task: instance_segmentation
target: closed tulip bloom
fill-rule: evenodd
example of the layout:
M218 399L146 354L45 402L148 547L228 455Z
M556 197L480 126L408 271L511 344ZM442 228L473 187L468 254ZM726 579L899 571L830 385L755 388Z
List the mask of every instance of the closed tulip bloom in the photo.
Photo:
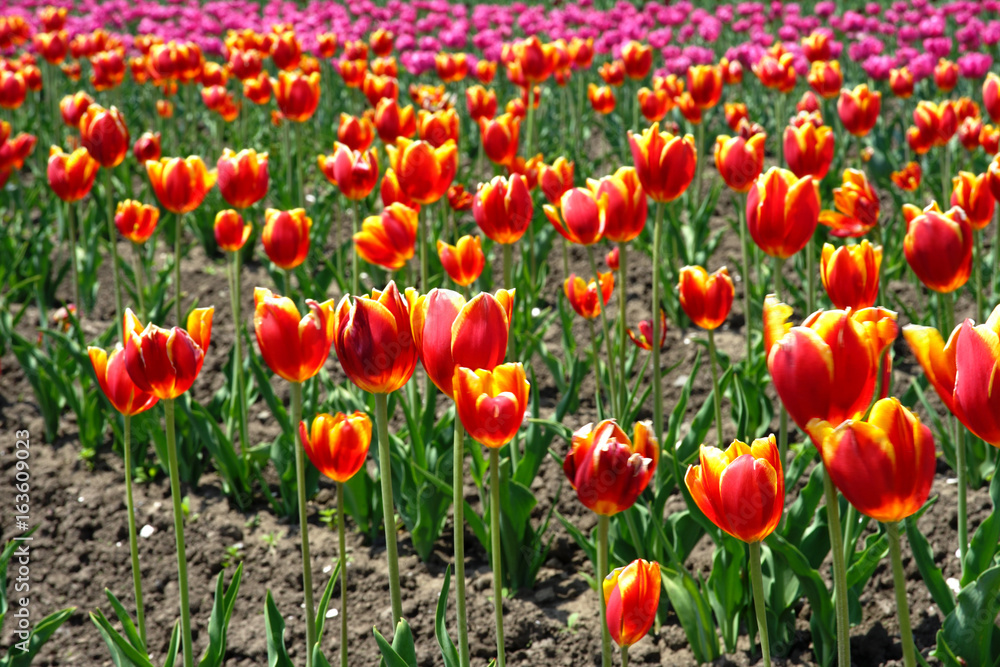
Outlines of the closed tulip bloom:
M32 38L34 50L44 58L50 64L57 65L63 62L67 53L69 44L68 33L64 30L56 30L58 31L36 33Z
M150 161L145 164L152 188L162 206L172 212L179 214L188 213L199 206L216 181L216 170L208 171L200 156L190 156L186 158L162 158L158 161Z
M510 50L513 60L519 67L527 83L534 84L544 81L551 75L553 62L551 57L552 45L543 43L537 36L532 35L511 45Z
M316 54L323 59L330 59L336 54L338 39L336 33L320 32L315 35L317 46Z
M363 260L390 270L401 269L414 254L417 235L418 221L418 212L400 203L394 203L385 209L380 215L366 217L362 223L362 229L353 236L356 251Z
M787 328L774 317L769 317L765 306L765 345L770 344L767 360L768 368L776 390L793 421L802 429L814 418L838 424L844 420L861 418L870 403L875 390L880 357L887 361L886 353L897 333L895 313L877 308L849 311L842 310L818 311L806 319L801 326ZM781 309L780 315L790 314L790 309ZM888 369L888 363L884 363L883 372Z
M499 449L515 437L523 421L527 408L530 389L522 363L506 363L489 370L484 369L474 370L460 366L456 368L453 380L454 396L457 414L466 430L475 441L491 449Z
M133 146L133 154L139 164L145 164L148 160L158 161L161 156L161 134L158 132L155 133L147 131L142 134Z
M365 79L362 84L362 91L371 106L375 108L382 99L398 99L398 82L394 77L388 76L381 76L370 73L366 73Z
M843 246L835 249L831 244L824 244L822 252L820 270L822 283L834 307L840 309L850 308L856 310L873 307L878 297L879 283L879 272L882 259L882 246L872 246L867 240L862 240L860 244Z
M825 470L834 484L851 504L864 515L885 523L899 522L919 511L928 498L936 470L936 456L933 436L929 428L895 398L886 398L876 402L867 421L848 420L836 426L824 421L811 422L808 429L822 456Z
M1000 157L995 156L987 168L987 184L995 200L1000 199Z
M260 51L252 49L248 50L230 49L227 62L230 71L235 77L244 82L251 79L256 79L262 72L263 64Z
M620 269L620 249L616 246L605 255L605 261L608 267L611 271L616 272Z
M687 75L687 82L688 90L695 104L701 109L707 109L716 106L721 98L723 86L723 77L720 68L715 65L693 65L688 68Z
M962 120L958 129L958 134L959 142L967 151L972 152L976 151L980 146L979 138L983 127L983 124L980 118L967 117Z
M192 311L188 317L186 330L176 326L168 331L149 322L144 329L130 308L126 310L124 331L126 339L125 352L125 362L128 375L139 391L149 393L162 400L176 398L190 389L201 370L210 341L214 308L200 308Z
M47 169L47 176L50 187L57 196L64 201L71 202L78 201L88 194L94 183L100 164L92 158L86 148L81 147L70 153L66 153L56 146L51 146Z
M654 90L644 87L639 89L637 96L637 100L639 104L640 110L644 118L651 122L660 122L665 116L674 106L673 102L666 91L660 89Z
M459 117L454 108L433 112L429 112L422 109L419 111L417 125L419 138L436 148L451 140L457 144L459 136Z
M652 47L643 44L632 39L622 47L621 56L625 72L628 77L636 80L645 78L649 73L652 67Z
M739 60L729 60L724 57L720 59L719 64L723 74L723 78L725 85L733 86L742 83L744 70L742 65Z
M403 387L413 374L418 358L418 351L411 334L408 304L391 280L383 291L373 290L371 296L365 295L354 297L346 294L338 305L334 315L334 345L339 362L350 380L362 390L372 393L390 393Z
M432 204L445 195L457 171L458 161L458 151L454 141L448 140L441 146L436 148L424 141L412 141L401 137L396 140L395 145L386 145L391 165L399 180L400 185L408 197L420 204Z
M588 320L594 319L599 316L602 308L606 306L614 291L614 274L611 272L599 273L600 289L595 279L587 280L572 273L564 282L564 292L574 311L581 317Z
M830 34L816 30L811 33L807 36L802 38L801 43L803 53L810 62L825 61L830 60L832 54L832 50L830 42Z
M494 163L503 166L510 164L518 152L519 134L521 119L508 113L505 113L495 118L489 119L482 118L478 121L485 155Z
M7 109L17 109L22 105L27 95L28 87L22 72L20 71L0 70L0 108Z
M262 243L266 253L273 263L282 269L292 269L303 263L308 254L310 243L310 231L313 219L307 217L304 208L289 210L266 209L265 214L265 223L261 236Z
M674 101L678 110L685 119L690 123L696 125L700 124L703 119L702 109L698 107L690 93L686 91L677 96Z
M606 85L617 87L624 83L625 75L624 65L621 61L615 60L616 61L607 62L601 65L598 70L599 75Z
M259 349L265 362L272 371L289 382L303 382L316 375L322 367L329 355L334 333L333 299L320 304L308 298L305 302L309 312L303 316L291 298L276 295L266 288L258 287L254 291L254 327Z
M614 420L604 420L597 424L587 424L573 434L571 448L563 463L564 473L583 504L599 515L610 516L630 508L652 479L659 457L659 448L649 422L636 422L634 436L631 440Z
M482 293L468 301L459 293L444 289L433 289L425 295L420 295L411 287L406 293L410 314L410 326L422 365L434 384L447 396L454 398L456 371L460 366L471 371L485 370L491 371L503 362L506 353L513 306L514 292L501 289L496 294Z
M863 171L852 169L845 169L842 186L833 190L835 205L838 211L823 211L820 215L819 221L824 225L831 228L831 235L839 237L861 237L877 225L880 208L878 196Z
M453 53L443 52L435 55L435 70L439 78L445 83L453 83L458 82L465 78L468 72L468 60L466 54L462 53Z
M290 70L294 69L298 66L302 56L301 46L294 32L290 31L286 31L275 35L271 41L270 49L270 53L272 60L277 68L281 70Z
M616 103L616 98L611 87L607 86L598 86L593 83L589 83L587 90L587 95L590 103L595 112L604 115L610 114L615 109Z
M223 198L231 205L237 208L246 208L260 201L266 193L269 185L268 153L258 153L252 149L245 149L237 153L226 147L217 163L217 182Z
M989 115L993 123L1000 123L1000 76L993 72L988 72L982 86L982 97L984 108Z
M901 170L892 172L890 177L894 185L903 191L910 192L914 191L919 187L922 176L922 170L919 163L914 161L909 161Z
M640 183L636 169L632 167L621 167L613 174L596 180L588 179L587 186L600 206L601 214L604 220L604 238L614 242L629 242L638 236L644 228L648 214L648 204L645 191Z
M752 67L753 71L764 86L782 93L788 93L795 88L797 77L794 67L794 55L787 52L777 56L770 52L764 54Z
M807 80L812 89L823 98L831 99L839 95L844 80L838 60L821 62L813 62L807 76Z
M64 123L69 126L78 129L80 124L80 120L89 107L94 103L93 98L85 92L81 91L71 95L67 95L62 98L59 104L60 113Z
M834 151L834 136L832 128L828 126L815 127L812 123L806 123L799 127L788 126L785 130L784 137L784 155L790 169L797 177L811 176L818 181L823 179L827 174L832 163Z
M373 119L375 127L381 140L387 145L394 143L399 137L410 137L416 132L416 117L412 106L400 107L394 98L383 98L376 107Z
M972 320L966 320L952 337L956 339L954 362L956 368L954 391L954 412L974 434L995 447L1000 447L1000 392L997 387L998 367L1000 360L998 337L1000 333L1000 307L996 307L985 324L975 326Z
M953 186L951 198L951 206L962 208L974 230L984 229L992 219L995 206L995 201L988 184L988 172L978 175L961 170L952 180Z
M119 232L130 241L137 244L145 243L153 234L157 226L159 218L159 209L151 205L146 205L134 200L126 200L118 203L114 220L115 225Z
M345 59L339 61L336 66L338 72L342 78L346 87L351 88L361 88L368 69L368 64L366 60L355 60Z
M235 209L226 209L217 213L213 227L213 231L216 242L221 250L229 252L235 252L241 250L252 231L252 224L245 224L242 217Z
M775 530L781 520L784 505L785 487L781 459L774 435L763 438L755 439L750 445L735 439L726 450L704 445L700 446L699 463L688 467L684 482L700 510L718 527L731 536L748 543L761 542Z
M124 349L119 342L109 356L104 349L96 347L88 347L88 354L101 390L115 409L123 415L135 416L153 407L158 400L156 396L137 387L127 372Z
M908 224L904 241L904 253L910 267L925 286L937 292L950 293L965 285L971 273L972 263L973 229L964 211L954 207L943 213L935 201L922 211L918 207L907 204L903 205L903 215Z
M481 59L477 61L473 71L476 78L482 85L489 85L493 80L495 76L497 68L497 63Z
M727 125L734 131L738 130L741 119L749 119L748 109L746 105L742 103L727 103L724 104L724 112Z
M862 137L869 133L877 121L881 106L881 92L871 92L866 84L860 84L852 90L844 89L841 93L837 106L839 116L844 126L852 135Z
M560 201L564 193L573 187L574 175L574 162L566 160L566 158L560 156L550 165L542 164L539 168L539 176L538 180L542 191L549 203L555 205Z
M904 66L898 69L890 69L889 84L893 94L902 99L907 99L913 95L915 79L913 75L907 67Z
M450 245L441 240L437 240L437 252L442 265L449 277L457 284L464 287L470 285L478 279L485 266L485 257L481 247L481 241L479 236L466 235L458 239L455 245Z
M947 100L937 104L923 99L917 105L913 112L914 127L908 131L907 138L916 152L925 153L932 146L943 146L948 143L957 131L959 122L953 102Z
M524 234L531 222L533 215L533 203L525 178L518 173L507 178L497 176L487 183L480 184L473 205L473 215L476 222L486 235L495 242L503 244L511 244L517 242Z
M661 588L661 575L658 563L638 559L626 566L615 569L602 582L604 600L606 607L606 622L612 639L621 647L631 646L647 635L655 619L658 608Z
M653 200L660 203L673 201L685 191L694 178L696 162L698 158L693 137L689 134L682 137L666 132L659 132L659 123L655 123L639 135L635 135L630 131L628 136L636 172L643 189Z
M282 114L289 120L297 122L303 122L311 118L318 106L320 95L320 76L318 71L308 75L280 71L276 79L271 78L271 86L278 106Z
M730 311L735 293L733 284L726 266L710 274L701 266L685 266L680 271L678 290L680 304L687 315L695 325L707 330L714 330L724 323Z
M651 319L649 320L643 320L638 323L637 330L633 331L631 328L627 328L626 332L632 342L638 347L647 351L651 351L653 347L653 323ZM665 341L667 326L665 311L660 309L660 325L659 329L660 333L659 348L663 349Z
M33 135L22 132L15 136L10 138L0 146L0 173L9 174L11 169L21 169L25 161L33 152L38 139Z
M979 144L983 149L987 155L991 155L995 156L1000 150L1000 127L992 125L986 124L981 129L979 137Z
M396 203L401 203L418 211L420 210L420 205L407 196L399 182L398 178L394 170L390 167L386 171L381 180L379 194L384 208Z
M544 211L546 216L559 233L572 243L588 246L601 240L605 227L605 217L602 213L598 197L590 190L583 188L573 188L563 193L558 206L544 205ZM606 197L603 202L605 209L607 205Z
M337 134L338 141L354 151L365 152L370 146L375 136L375 127L368 112L358 117L341 113Z
M715 151L715 161L718 172L727 186L736 192L747 192L762 171L764 162L766 134L760 133L746 139L740 136L732 137L721 135L717 137Z
M121 114L115 106L107 109L92 103L80 117L78 125L82 145L87 149L91 156L99 162L102 167L109 168L115 167L123 161L128 152L130 136Z
M243 80L243 93L244 97L253 103L259 105L267 104L271 99L273 91L270 79L265 72L260 72L257 76Z
M335 142L333 154L328 156L321 154L317 157L319 169L331 184L336 185L347 199L355 201L363 199L371 193L378 181L379 167L376 148L365 152L358 152L339 142Z
M959 69L957 64L945 58L941 58L935 66L933 72L934 81L939 90L943 92L949 92L954 89L957 84L959 75Z
M482 119L489 120L495 115L497 107L497 99L495 91L477 85L466 88L466 100L469 116L475 123L479 124Z
M819 220L819 197L816 185L811 175L798 179L791 171L773 167L758 178L754 185L748 192L746 210L748 230L755 243L768 255L781 258L788 258L800 251L812 237Z
M344 483L350 480L363 466L366 460L371 440L372 430L372 423L366 414L356 410L351 416L340 412L335 415L324 413L317 415L308 429L304 420L299 424L299 436L305 451L310 460L323 475L336 482Z

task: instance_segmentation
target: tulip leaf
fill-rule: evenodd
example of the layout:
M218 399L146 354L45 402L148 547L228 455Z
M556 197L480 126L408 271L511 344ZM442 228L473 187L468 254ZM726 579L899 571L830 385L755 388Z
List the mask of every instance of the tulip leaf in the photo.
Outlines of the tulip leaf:
M974 581L962 588L957 597L955 608L945 617L939 636L952 655L957 656L967 665L994 665L1000 653L1000 632L994 622L1000 610L1000 566L995 566L985 571ZM936 648L932 655L939 656Z
M326 616L329 604L334 589L334 585L337 581L341 572L341 562L339 558L332 571L323 593L316 607L315 620L316 636L316 645L320 644L325 627ZM344 613L343 609L340 613Z
M90 613L90 617L110 650L112 659L116 667L154 667L149 659L144 650L135 647L115 630L101 611L98 609ZM9 653L2 663L6 667L13 667L12 657ZM30 660L23 665L30 664Z
M662 582L672 605L685 632L696 660L700 662L709 662L721 656L718 637L712 617L711 607L694 579L685 571L679 572L661 565Z
M405 619L400 619L397 625L391 645L377 629L373 627L373 632L383 659L388 667L417 667L417 663L413 637L409 625Z
M446 614L449 595L451 574L451 566L446 566L444 579L437 603L435 615L435 636L440 649L446 667L460 667L458 652L448 633L446 621Z
M241 582L243 564L241 562L234 572L228 587L223 592L223 578L224 570L217 576L215 595L208 628L209 645L198 667L221 667L225 660L227 630Z
M117 598L109 589L105 589L105 594L109 601L115 614L122 626L126 638L133 647L145 652L146 648L131 618L130 614L120 602Z
M824 473L822 464L818 463L812 470L806 483L802 488L794 502L788 508L784 523L781 530L786 540L793 544L799 544L805 531L816 512L824 495ZM803 458L811 459L815 453L815 448L807 447L796 457L795 462Z
M887 534L883 531L873 533L867 536L864 550L859 553L853 554L853 561L847 572L847 586L852 589L857 588L859 594L874 572L876 568L888 552L889 547Z
M989 491L994 509L980 525L972 536L965 559L961 584L964 587L976 580L986 569L992 565L1000 536L1000 476L1000 457L998 457L996 467L990 484Z
M708 598L720 630L727 653L735 653L742 613L746 605L746 594L747 590L741 575L746 562L744 545L736 539L726 536L715 550L711 572L706 582Z
M264 609L268 658L268 667L294 667L287 651L285 644L285 623L273 600L270 590L267 589Z
M934 601L945 615L951 612L955 605L954 596L951 590L947 585L941 571L935 564L932 550L926 538L917 526L917 521L939 498L935 496L928 500L920 511L905 520L906 533L910 548L919 571Z

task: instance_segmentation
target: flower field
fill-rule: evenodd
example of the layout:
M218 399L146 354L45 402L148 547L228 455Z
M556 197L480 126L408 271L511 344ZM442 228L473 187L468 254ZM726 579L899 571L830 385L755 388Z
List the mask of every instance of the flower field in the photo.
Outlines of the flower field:
M444 0L357 2L0 2L0 461L6 513L0 521L0 665L114 665L118 667L529 665L1000 665L1000 656L1000 195L1000 1L759 3L559 2L468 5Z

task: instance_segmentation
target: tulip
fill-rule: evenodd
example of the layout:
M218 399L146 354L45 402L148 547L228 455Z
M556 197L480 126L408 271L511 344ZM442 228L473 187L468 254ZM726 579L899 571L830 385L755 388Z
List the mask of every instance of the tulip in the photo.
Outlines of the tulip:
M286 31L278 34L272 39L270 49L270 55L276 67L280 70L292 70L298 67L302 57L301 46L294 32Z
M1000 150L1000 128L992 125L983 125L979 137L979 143L987 155L991 155L995 156Z
M889 82L890 88L895 95L902 99L907 99L912 96L914 89L914 84L915 80L913 75L907 67L904 66L898 69L891 69L890 72Z
M655 619L658 608L661 588L661 576L658 563L637 559L627 566L615 569L602 581L603 600L606 606L607 626L613 640L624 650L647 635Z
M187 330L176 327L168 331L150 323L143 329L140 322L130 309L125 313L125 332L126 336L125 359L128 375L137 388L162 400L171 400L185 393L192 385L200 372L211 337L213 307L193 310L187 319Z
M288 382L301 383L316 375L328 358L334 335L333 300L321 304L308 298L305 302L310 312L303 317L291 298L274 295L269 289L258 287L254 291L254 328L261 355L270 369Z
M339 142L335 142L333 154L328 156L322 154L318 156L319 169L331 184L336 185L347 199L356 201L366 198L374 188L378 181L379 169L377 149L361 152L354 150Z
M216 172L207 170L201 158L197 156L191 156L187 158L162 158L158 161L150 161L145 164L153 191L164 208L177 214L183 214L192 211L200 205L216 181Z
M497 100L496 93L491 89L488 90L481 86L470 86L466 91L466 100L469 116L477 125L482 120L489 120L493 118L496 112L497 106Z
M859 310L872 307L878 299L882 253L882 246L873 246L866 240L862 240L860 244L837 248L825 243L822 251L820 272L823 286L835 308Z
M703 116L702 109L698 106L690 93L685 91L674 100L676 107L684 118L691 124L700 126L703 120ZM699 126L699 132L703 131Z
M604 115L610 114L615 108L616 104L616 99L612 88L608 86L598 86L590 82L587 89L588 100L595 112Z
M506 245L516 243L524 234L531 222L533 215L533 202L525 180L521 175L516 174L506 178L497 176L487 183L480 184L473 203L473 215L478 225L489 238L495 242Z
M442 265L449 277L457 284L464 287L469 286L479 278L485 266L485 257L482 251L480 237L467 235L458 239L455 245L450 245L439 239L437 241L437 252Z
M19 71L0 70L0 108L12 110L17 109L22 105L27 95L28 88L23 73Z
M746 217L749 232L755 243L768 255L785 259L800 251L811 239L819 218L819 200L818 189L811 175L799 179L790 171L773 167L759 177L747 194Z
M695 325L710 331L716 329L724 323L730 311L735 293L733 284L725 266L710 275L701 266L686 266L681 269L678 290L680 304L685 312Z
M637 136L629 130L628 137L638 178L645 192L655 201L661 203L673 201L683 193L694 179L697 157L693 138L690 134L683 137L675 136L668 132L659 132L659 123L655 123Z
M989 188L988 181L988 173L976 175L965 171L961 171L952 180L953 187L951 197L951 206L961 208L964 212L974 230L980 230L986 227L992 219L995 206L995 200Z
M621 48L621 57L625 72L629 78L636 80L645 78L649 73L652 67L652 47L640 43L632 39Z
M918 162L910 161L901 170L892 172L890 176L893 183L899 188L904 191L909 192L915 191L920 185L922 174L922 170Z
M654 90L644 87L637 92L637 99L640 111L645 119L651 122L657 122L662 121L665 116L674 106L673 100L669 96L667 92L661 89Z
M436 148L424 141L412 141L400 136L395 144L386 146L391 165L405 194L419 204L432 204L445 195L457 171L458 153L456 143L450 140Z
M942 57L935 66L933 72L934 81L939 90L946 93L954 89L958 81L959 69L957 64Z
M825 61L829 60L832 55L832 50L830 42L830 36L828 33L815 30L807 36L802 38L801 43L803 53L810 62Z
M751 68L765 87L776 90L782 93L788 93L795 88L797 75L793 65L794 56L787 52L777 55L769 52L762 56Z
M156 113L162 118L172 118L174 110L172 103L167 100L156 100Z
M987 169L987 184L995 200L1000 198L1000 158L995 156Z
M361 87L363 93L372 107L376 107L382 99L397 99L398 95L398 82L395 77L387 76L380 76L367 72Z
M1000 123L1000 76L993 72L988 72L982 86L982 94L983 104L993 123Z
M608 517L628 509L647 486L653 475L659 458L659 447L647 422L636 422L634 436L631 441L614 420L604 420L595 426L591 423L573 433L571 450L564 460L563 470L581 502L587 507L602 517Z
M574 173L574 163L560 156L551 165L541 164L539 171L539 181L543 193L550 204L555 205L560 201L564 193L573 187Z
M133 155L141 165L150 160L157 161L161 158L161 134L158 132L154 133L147 131L142 134L133 146Z
M118 203L114 221L115 226L122 235L130 241L136 244L143 244L151 237L157 226L159 219L159 209L151 205L146 205L134 200L126 200Z
M716 106L721 98L723 83L722 71L718 66L708 65L696 65L688 67L687 76L687 83L689 92L695 103L700 109L707 109Z
M332 415L324 413L316 416L308 430L304 421L299 424L299 436L308 457L321 473L335 482L346 483L361 469L366 459L371 440L372 428L371 421L365 413L356 411L349 416L342 413Z
M71 95L67 95L60 100L59 107L61 116L65 124L74 128L79 128L80 120L89 107L95 102L92 97L85 92L81 91Z
M789 169L798 177L811 176L818 181L823 179L828 172L833 159L834 149L834 135L832 129L828 126L817 127L810 123L806 123L799 127L786 127L784 135L784 148L783 153Z
M364 219L361 230L353 235L356 253L367 262L378 265L389 270L395 270L403 267L414 256L418 226L418 212L400 203L394 203L388 207L378 216L370 216Z
M533 84L542 82L552 74L552 60L550 56L553 47L548 44L543 44L536 35L532 35L511 45L510 52L513 62L516 63L527 83Z
M481 59L476 62L474 69L474 74L477 80L483 85L489 85L493 80L495 76L497 67L497 63Z
M478 121L485 155L494 163L503 166L510 164L517 155L521 119L506 113L491 119L482 118Z
M340 143L344 144L353 151L364 152L369 148L374 138L375 127L368 112L358 117L341 113L337 134L337 139Z
M289 210L266 209L265 214L265 225L260 236L266 253L273 263L282 269L292 270L304 262L308 254L310 243L309 233L312 225L312 219L307 217L304 208Z
M465 78L468 72L468 62L466 54L462 53L450 53L442 52L435 55L435 70L441 80L445 83L453 83L458 82Z
M860 137L866 136L874 126L878 118L881 106L881 92L871 92L866 84L860 84L851 91L845 89L841 92L837 107L838 113L845 129L853 135Z
M385 98L376 106L374 116L374 124L380 138L387 145L394 143L399 137L411 137L416 132L416 122L413 107L408 106L401 109L394 98Z
M87 149L82 147L75 150L71 153L66 153L56 146L51 146L47 169L47 175L49 184L54 193L62 200L68 202L78 201L88 194L94 183L100 164L91 157Z
M614 273L597 273L600 281L600 290L595 279L585 280L573 273L564 281L564 292L574 311L581 317L587 320L595 319L600 315L602 308L606 306L614 290ZM600 299L597 297L600 291Z
M945 146L958 129L958 120L954 105L951 101L944 101L938 104L927 101L920 101L913 112L914 127L908 130L907 137L915 151L919 153L924 153L932 146Z
M219 190L225 200L231 205L240 209L249 207L261 200L266 193L269 186L268 153L258 153L252 149L245 149L236 154L226 147L217 163L217 171Z
M907 204L903 206L903 215L908 224L904 241L904 253L910 267L925 286L937 292L946 293L952 292L964 286L971 274L972 264L973 230L964 210L953 207L943 214L935 201L922 211L917 207Z
M651 319L639 321L636 333L630 328L626 329L627 335L636 346L650 352L653 348L653 323ZM665 311L661 309L659 320L659 343L658 348L663 349L665 340L667 327Z
M121 114L115 106L107 109L92 103L80 117L78 125L82 145L89 151L90 155L100 163L102 167L111 168L118 166L124 159L127 154L129 146L129 133Z
M311 118L318 106L320 94L320 76L318 71L308 75L279 71L277 79L271 79L271 85L278 107L285 118L297 122L303 122Z
M36 52L40 54L47 62L53 65L58 65L64 61L68 50L68 35L65 29L51 32L37 33L33 36L33 46Z
M833 190L835 206L839 211L823 211L820 215L819 222L831 228L831 235L839 237L858 237L864 235L877 225L880 207L878 197L863 171L854 169L845 169L842 186Z
M228 56L227 65L231 73L242 82L258 78L262 72L263 64L260 51L254 50L247 50L231 49Z
M261 72L256 77L243 80L243 96L253 103L259 105L267 104L270 100L273 92L271 81L266 73Z
M226 209L217 213L213 227L213 231L216 242L221 250L235 253L243 248L252 231L252 224L244 224L242 216L236 211L232 209Z
M606 194L598 200L599 195L587 189L581 188L573 188L565 192L560 199L559 206L545 205L544 209L546 216L560 234L571 243L588 246L598 242L603 236L605 228L606 218L601 212L601 201L606 210L608 201Z
M720 175L727 186L735 192L747 192L753 185L755 181L762 171L764 162L766 134L760 133L747 140L740 136L732 137L721 135L717 137L715 151L715 163Z
M26 159L33 153L37 141L37 137L22 132L15 136L10 138L0 146L0 172L8 173L12 170L22 168Z
M462 211L471 209L473 204L474 196L470 193L466 191L464 186L460 184L456 184L449 187L447 194L448 205L454 211Z
M843 80L839 61L814 61L807 76L807 80L812 89L823 98L831 99L839 95Z
M967 117L961 121L958 130L959 143L969 152L974 152L980 147L980 143L979 139L983 126L981 119L977 118Z
M429 143L432 147L437 148L450 140L457 144L459 136L459 118L457 112L453 109L447 109L431 113L421 109L418 116L417 128L419 138Z
M741 120L745 119L749 119L748 110L746 105L742 103L727 103L724 104L724 110L726 122L730 129L734 131L738 129Z

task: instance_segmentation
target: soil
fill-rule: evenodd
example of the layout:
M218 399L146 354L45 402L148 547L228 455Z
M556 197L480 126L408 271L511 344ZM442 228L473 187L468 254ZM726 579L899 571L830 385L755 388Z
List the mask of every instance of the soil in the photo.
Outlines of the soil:
M54 442L44 442L41 419L27 380L12 354L1 358L0 429L5 435L26 427L32 435L32 502L41 525L33 544L32 611L37 617L71 605L77 609L34 661L40 666L111 665L109 655L87 613L99 607L111 614L103 591L110 588L128 608L133 607L123 486L123 462L107 443L91 462L80 459L74 419L67 415ZM246 569L228 634L228 666L265 665L267 658L263 615L265 592L270 590L286 622L286 641L293 661L303 664L304 627L298 525L277 519L263 500L246 513L235 508L223 494L220 478L209 472L195 488L185 488L191 504L186 530L196 653L205 649L215 576L233 561L226 549L237 545ZM580 571L590 572L590 564L561 524L551 522L552 549L534 588L503 601L509 665L600 665L600 641L597 600ZM137 522L153 532L139 541L151 653L161 661L177 612L177 586L169 486L163 476L136 486ZM348 527L348 558L351 665L375 665L378 655L371 628L391 633L384 541L369 542ZM452 561L450 521L427 563L419 560L405 531L399 533L404 615L414 628L420 666L443 664L434 637L434 612L445 568ZM852 629L852 655L856 665L902 665L891 570L886 560L879 565L861 597L864 621ZM220 371L234 335L221 263L194 247L182 266L188 298L217 305L211 351L193 395L206 400L224 380ZM466 532L470 638L474 665L485 666L495 653L490 566L472 533ZM941 462L931 493L941 497L919 522L946 577L959 577L956 543L956 485ZM335 507L334 487L323 479L319 494L308 503L316 596L324 589L337 557L336 534L320 521L319 509ZM661 630L632 647L632 663L645 665L695 665L681 626L671 611ZM943 619L922 582L904 541L903 558L917 647L927 656ZM673 406L698 347L690 339L699 334L670 325L663 367L683 362L665 382L665 405ZM630 258L627 314L630 324L649 317L650 259L635 252ZM736 278L737 295L729 322L716 335L720 350L738 361L743 349L742 281ZM564 477L558 463L549 456L532 488L539 501L536 517L547 512ZM795 643L775 664L813 665L806 603L799 607ZM565 487L556 509L586 532L593 528L596 519ZM250 262L243 276L243 311L252 312L252 285L271 285L263 266ZM738 236L726 233L712 261L738 275ZM110 326L114 305L106 297L84 323L88 339ZM972 489L969 496L970 533L991 510L986 489ZM693 574L706 576L711 567L712 545L706 536L686 562ZM556 390L544 364L535 363L545 418L555 405ZM583 386L579 413L566 417L573 429L594 419L593 384ZM705 365L694 385L687 421L707 398L711 380ZM719 665L747 665L756 663L744 628L737 653L715 661ZM273 440L278 428L273 419L251 419L251 442ZM332 662L339 649L339 622L329 619L323 645ZM5 437L0 444L4 480L11 476L13 438ZM559 251L550 254L550 292L562 287ZM574 248L570 270L589 275L585 255ZM723 226L732 206L724 197L712 226ZM478 508L478 494L470 480L465 489L466 498ZM896 380L903 388L913 366L896 369ZM548 344L559 348L558 324L550 329ZM336 378L342 372L332 355L326 369ZM586 331L578 321L575 338L586 341ZM339 585L330 606L339 612ZM453 594L449 606L449 625L454 628ZM7 520L0 525L4 539L10 537ZM569 444L557 440L552 447L563 452ZM9 626L0 644L11 644ZM667 510L683 507L672 498Z

